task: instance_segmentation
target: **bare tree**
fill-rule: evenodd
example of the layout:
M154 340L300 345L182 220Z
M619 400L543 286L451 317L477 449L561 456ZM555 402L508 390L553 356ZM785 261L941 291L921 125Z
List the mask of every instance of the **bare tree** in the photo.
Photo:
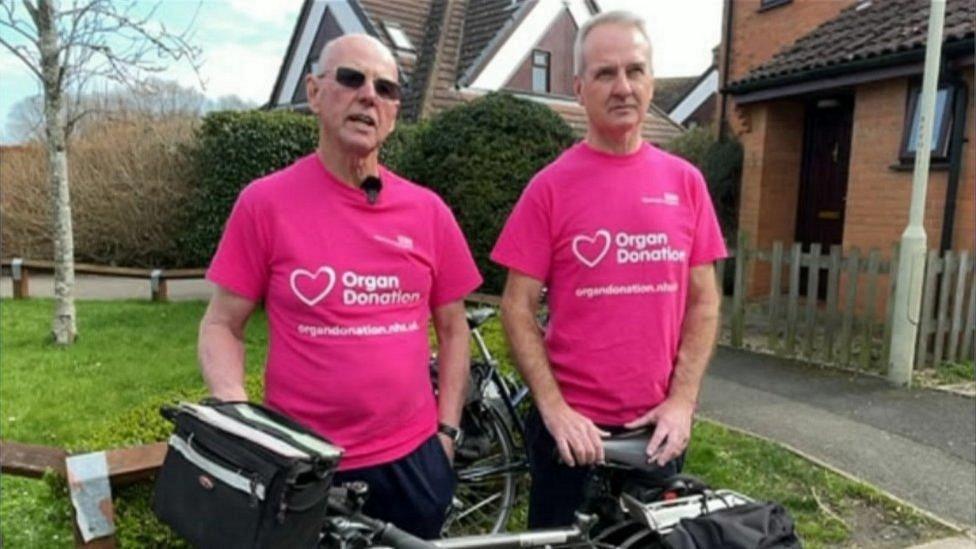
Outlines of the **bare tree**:
M40 141L44 135L44 119L43 96L39 95L31 95L20 100L11 107L7 122L7 129L11 137L17 141Z
M175 81L151 77L130 87L118 87L93 90L72 98L65 106L67 119L77 121L65 130L69 145L74 136L85 131L86 127L93 125L97 127L108 121L126 120L134 118L150 119L195 118L211 110L241 110L256 107L255 103L249 103L235 95L221 97L216 100L218 107L214 108L215 100L210 100L202 93L192 87L181 85ZM19 141L43 141L45 133L44 102L43 93L24 98L13 105L7 120L7 129L10 136Z
M258 107L258 104L252 101L244 99L235 94L221 96L215 99L208 100L205 110L210 111L216 111L231 110L236 111L253 109Z
M0 36L0 43L25 65L41 83L44 99L45 136L53 215L55 311L52 326L54 341L61 346L73 343L77 334L74 300L74 253L66 146L67 134L85 112L74 113L69 118L66 106L71 96L80 97L89 82L107 79L129 86L144 80L147 74L164 70L166 62L188 60L196 71L199 50L191 45L189 32L172 33L152 18L158 5L146 12L138 2L121 3L108 0L75 0L64 5L56 0L22 0L23 11L18 8L14 0L0 0L0 28L9 31Z

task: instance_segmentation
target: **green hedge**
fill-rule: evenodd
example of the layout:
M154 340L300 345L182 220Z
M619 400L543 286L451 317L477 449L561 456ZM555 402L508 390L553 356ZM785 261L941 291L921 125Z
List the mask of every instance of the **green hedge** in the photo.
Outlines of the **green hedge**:
M186 214L185 231L179 239L180 247L184 254L183 264L199 266L208 265L221 235L226 220L241 189L249 182L286 166L315 149L317 142L317 121L314 117L287 111L247 111L243 112L218 112L207 115L197 135L197 141L193 151L196 179Z
M572 130L554 111L538 103L516 98L508 94L490 94L471 102L455 107L410 130L408 142L391 151L386 160L392 169L411 180L430 187L440 195L454 211L485 280L482 291L501 293L506 272L489 261L489 255L503 225L526 184L537 171L550 162L575 141Z
M381 150L381 161L402 176L432 188L453 208L486 281L484 291L501 292L505 274L487 258L502 226L529 179L575 141L570 127L556 114L543 105L504 94L490 94L475 101L453 108L419 124L400 124ZM185 255L183 264L208 265L235 200L242 187L254 179L284 167L314 149L318 137L315 117L283 111L217 112L204 118L194 151L197 179L180 243Z

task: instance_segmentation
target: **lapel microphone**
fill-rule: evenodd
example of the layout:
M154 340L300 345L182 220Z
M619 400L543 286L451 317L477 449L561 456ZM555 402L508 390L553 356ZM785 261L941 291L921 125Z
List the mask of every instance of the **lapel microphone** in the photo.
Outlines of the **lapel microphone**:
M366 193L367 201L370 205L374 205L382 188L382 182L377 176L368 176L361 182L359 186Z

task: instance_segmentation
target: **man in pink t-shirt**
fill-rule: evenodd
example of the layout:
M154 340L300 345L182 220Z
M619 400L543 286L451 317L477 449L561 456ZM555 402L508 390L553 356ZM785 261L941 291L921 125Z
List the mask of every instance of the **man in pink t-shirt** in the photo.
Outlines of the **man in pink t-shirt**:
M727 254L705 183L695 167L642 141L641 127L653 93L650 46L642 18L627 12L607 12L588 21L577 33L575 91L588 116L587 136L533 178L515 207L492 253L492 259L510 270L502 301L502 319L520 370L533 393L536 409L527 421L526 436L532 475L528 526L536 528L569 524L581 501L589 465L603 460L601 437L612 431L655 425L646 455L660 466L660 476L679 473L702 378L714 345L718 322L719 296L712 262ZM543 339L534 321L542 286L547 286L551 319ZM553 460L557 451L563 463Z
M364 511L422 537L437 537L453 495L454 475L450 465L468 376L469 346L463 299L482 282L466 242L450 210L434 193L397 176L378 164L378 148L393 129L400 99L396 62L380 41L365 35L346 35L324 46L315 73L305 77L309 108L318 117L320 130L318 150L284 169L252 182L240 193L206 277L217 285L200 329L199 354L202 371L212 395L223 400L245 400L243 327L260 301L268 316L269 344L265 375L265 402L346 449L335 481L366 480L371 490ZM428 321L432 318L439 342L439 393L435 399L429 379Z

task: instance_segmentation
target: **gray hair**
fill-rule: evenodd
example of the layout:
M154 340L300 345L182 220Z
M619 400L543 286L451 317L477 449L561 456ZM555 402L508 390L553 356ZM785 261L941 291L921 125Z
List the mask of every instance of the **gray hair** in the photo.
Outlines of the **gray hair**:
M652 61L652 49L650 37L646 29L645 20L639 15L633 12L624 10L615 10L599 14L586 21L579 29L576 35L574 46L574 72L575 76L581 76L585 69L585 63L583 57L583 48L586 37L594 28L609 24L615 24L631 26L640 32L648 44L648 55L647 64L649 72L653 74Z

